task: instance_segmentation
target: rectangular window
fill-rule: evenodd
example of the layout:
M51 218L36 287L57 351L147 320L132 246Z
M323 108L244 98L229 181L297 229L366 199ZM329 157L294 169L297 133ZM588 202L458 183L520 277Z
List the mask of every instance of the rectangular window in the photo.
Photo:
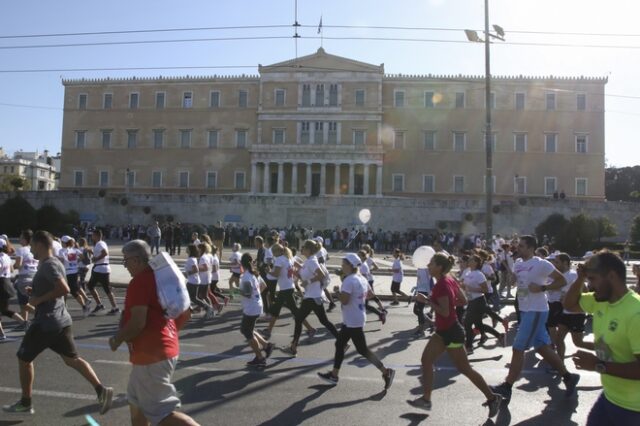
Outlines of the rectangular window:
M316 87L315 102L315 106L324 106L325 104L325 100L324 98L325 94L324 88L324 84L317 84Z
M179 172L179 187L182 188L188 188L189 186L189 172L187 171L183 171Z
M301 126L300 143L303 144L309 144L310 142L310 122L301 122Z
M514 193L519 195L523 195L526 194L526 177L515 176L514 181Z
M395 192L403 192L404 190L404 181L405 175L403 174L393 174L392 177L392 191Z
M436 147L436 131L435 131L428 130L423 132L423 147L425 151L435 151Z
M183 99L182 104L183 108L192 108L193 104L193 93L191 92L184 92L183 95Z
M303 84L302 89L302 105L303 107L307 107L311 106L311 88L310 84Z
M549 196L554 194L557 190L557 187L556 183L557 181L555 177L545 177L545 195Z
M283 89L276 89L275 92L275 105L278 106L284 106L285 104L285 90Z
M454 176L454 192L457 193L463 193L465 189L465 181L464 176Z
M433 91L427 91L425 92L424 93L424 102L425 108L433 108L435 107L434 98L435 95Z
M240 190L245 189L245 172L235 172L235 180L234 178L235 184L235 189L236 189Z
M165 107L166 96L165 92L156 92L155 105L156 109L164 109Z
M164 133L165 133L164 129L154 129L153 132L153 145L154 149L162 149L164 145Z
M100 171L99 178L99 186L102 187L108 187L109 185L109 172L107 171Z
M455 152L464 152L466 147L466 132L453 132L454 153Z
M248 104L248 92L245 90L240 90L238 93L238 106L241 108L247 108Z
M586 94L577 94L576 100L577 104L577 110L580 111L585 111L586 109Z
M82 171L74 171L74 186L76 187L80 187L84 186L84 172Z
M190 148L191 146L191 140L192 130L190 129L183 129L181 130L180 131L180 147L184 149Z
M136 148L137 144L137 139L138 131L136 130L127 130L127 148L132 149Z
M399 150L400 150L404 149L405 143L405 132L403 131L395 131L394 134L394 149Z
M434 193L435 191L435 176L433 175L424 175L423 178L423 192L428 193Z
M112 107L113 99L113 95L110 93L105 93L103 97L103 109L111 109Z
M358 146L361 145L365 145L366 133L366 131L362 130L354 130L353 133L353 141L354 145Z
M219 144L219 131L217 130L209 130L208 133L208 146L210 149L214 149L218 148Z
M546 110L548 111L552 111L556 110L556 94L554 93L547 93L546 96Z
M398 108L400 107L404 107L405 105L405 92L401 90L397 90L395 91L394 92L394 106Z
M136 172L131 170L127 169L125 173L125 183L126 187L131 188L135 186L136 180Z
M576 152L579 153L587 153L587 135L576 135Z
M337 127L337 122L329 122L328 125L328 144L335 145L337 144L337 134L338 136Z
M553 153L557 152L557 134L555 133L546 133L545 136L545 152L549 153Z
M106 150L111 149L112 130L102 130L102 148Z
M81 110L86 110L87 106L87 101L88 95L86 94L79 94L78 99L78 109Z
M217 186L217 174L216 172L208 171L206 175L206 187L209 189L215 189Z
M162 179L163 175L161 171L153 171L152 174L152 187L154 188L158 188L162 187Z
M236 130L236 148L244 149L247 145L247 130Z
M521 111L525 109L525 93L521 92L519 92L515 94L515 108L517 111Z
M329 90L329 106L338 106L338 84L331 84Z
M496 152L497 134L493 132L492 131L490 138L490 140L492 152ZM483 141L482 150L486 152L486 145L487 141L486 132L482 132Z
M514 151L523 153L527 151L527 134L525 133L514 133Z
M357 89L355 92L355 105L358 106L364 106L365 104L365 93L366 93L364 89Z
M463 92L456 92L455 95L455 108L460 109L466 108L465 107L465 93Z
M576 189L575 187L576 196L587 196L587 179L585 178L576 178Z
M285 142L285 129L280 128L278 129L273 129L273 144L284 144Z
M137 109L139 105L139 94L137 93L130 93L129 98L129 108L132 109Z
M75 133L76 139L75 144L77 149L82 149L86 148L86 131L76 131Z
M324 123L322 122L315 122L314 129L314 144L324 144Z
M221 95L219 91L211 91L210 94L210 102L209 104L210 108L219 108L221 104Z

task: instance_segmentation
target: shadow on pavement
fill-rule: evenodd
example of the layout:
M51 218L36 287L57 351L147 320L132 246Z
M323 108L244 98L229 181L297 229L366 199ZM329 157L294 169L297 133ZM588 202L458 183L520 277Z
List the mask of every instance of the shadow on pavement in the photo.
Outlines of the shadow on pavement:
M409 420L408 426L416 426L426 420L429 416L428 414L408 413L398 416L403 419Z

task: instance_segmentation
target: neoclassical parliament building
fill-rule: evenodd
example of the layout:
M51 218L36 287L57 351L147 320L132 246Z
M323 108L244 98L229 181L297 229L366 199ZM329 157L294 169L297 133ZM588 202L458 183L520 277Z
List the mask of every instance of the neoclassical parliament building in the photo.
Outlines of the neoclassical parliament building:
M485 191L485 89L483 76L385 74L384 67L328 54L322 48L312 55L258 68L258 76L242 76L76 79L63 81L65 88L60 189L144 193L241 194L328 197L338 196L464 198L481 196ZM496 200L518 197L549 197L561 192L568 198L604 200L604 104L605 78L574 77L494 76L490 102L493 108L494 186Z

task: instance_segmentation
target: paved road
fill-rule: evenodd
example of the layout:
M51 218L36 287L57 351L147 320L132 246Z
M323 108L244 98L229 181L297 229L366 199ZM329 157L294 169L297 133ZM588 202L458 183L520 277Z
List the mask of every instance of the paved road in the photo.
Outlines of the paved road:
M265 372L248 371L243 364L252 357L239 331L239 305L230 305L221 316L206 322L198 318L192 320L181 334L182 353L174 381L182 399L184 410L204 425L369 425L376 422L393 425L471 425L486 424L486 409L482 407L483 397L465 377L458 375L445 355L438 363L432 411L427 413L411 408L405 401L420 394L419 359L426 340L413 340L410 335L417 322L410 309L403 305L389 308L389 320L383 327L371 316L366 328L368 343L384 362L398 371L394 385L387 394L382 393L383 383L378 371L351 349L343 365L340 383L334 388L326 386L316 376L316 372L328 370L332 362L335 341L321 329L320 335L300 348L298 358L292 359L276 350ZM113 354L108 348L106 339L115 332L118 318L106 316L82 319L76 304L71 300L70 308L75 320L74 329L80 354L90 362L105 383L114 386L117 397L113 409L103 417L98 414L93 389L51 352L46 352L37 359L34 404L36 415L29 417L12 416L0 412L0 426L19 425L88 425L85 415L90 415L101 425L128 425L128 411L124 395L130 369L124 349ZM559 425L584 424L588 411L600 392L598 374L583 373L577 398L564 399L560 379L550 376L534 355L527 358L525 374L516 386L511 404L496 419L497 425ZM10 332L11 340L0 345L0 405L12 403L20 396L15 355L22 333ZM473 364L487 379L490 384L496 384L504 378L510 355L510 348L495 347L495 341L489 340L485 349L476 350L471 357ZM286 314L278 324L271 340L282 346L289 341L293 329L291 318ZM339 311L330 314L331 321L340 322ZM117 293L121 303L124 290L119 289ZM13 323L6 320L5 325L10 329ZM311 318L312 324L317 325L317 319Z

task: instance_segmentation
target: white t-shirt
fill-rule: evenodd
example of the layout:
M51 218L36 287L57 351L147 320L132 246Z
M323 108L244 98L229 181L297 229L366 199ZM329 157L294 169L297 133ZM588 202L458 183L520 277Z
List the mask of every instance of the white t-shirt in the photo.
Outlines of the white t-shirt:
M108 251L108 247L106 243L102 239L95 244L93 252L94 256L100 256L104 250L107 255L103 258L94 263L93 271L100 273L111 273L110 265L110 261Z
M293 277L293 260L284 255L283 255L276 258L274 262L274 268L280 268L280 272L277 278L277 283L279 290L289 290L294 288Z
M488 294L492 294L493 292L493 288L489 279L490 275L495 275L495 271L493 267L489 264L486 263L482 265L481 272L485 275L486 281L487 279Z
M374 280L373 273L373 266L374 262L372 258L367 256L366 263L369 269L370 276L371 277L367 279L370 281L372 281Z
M366 262L362 262L359 268L360 272L360 273L368 282L373 281L373 277L371 274L369 267Z
M393 272L392 281L400 283L403 281L403 276L404 276L402 263L400 259L395 259L392 265L392 270L400 270L397 272Z
M369 287L365 278L357 273L354 273L345 278L341 286L341 292L350 294L349 303L341 305L342 311L343 322L346 327L353 328L363 328L366 322L365 302Z
M318 258L319 263L326 263L328 260L328 254L327 250L323 247L321 247L321 249L316 253L316 257Z
M59 251L59 256L63 258L65 270L66 275L78 274L78 266L80 259L81 251L75 248L64 248Z
M304 263L302 267L299 272L299 276L303 282L309 282L306 286L305 291L304 298L321 298L323 293L322 288L321 282L318 281L310 282L309 281L315 274L320 267L318 261L318 259L314 256L310 256Z
M205 253L198 259L198 265L200 266L205 265L207 269L204 271L200 271L199 274L200 281L200 285L209 285L212 280L212 262L213 256L209 253Z
M530 293L528 286L532 283L539 285L545 285L549 276L556 268L548 261L539 257L535 256L530 259L525 261L519 261L514 264L514 273L516 276L517 294L520 310L524 312L543 312L548 311L547 292Z
M483 296L484 294L481 289L481 284L486 283L488 285L486 276L481 271L477 270L469 270L463 275L462 279L467 291L470 300L474 300Z
M271 248L265 248L264 259L264 263L270 267L272 267L273 266L275 261ZM269 280L273 281L278 279L279 278L275 276L268 272L267 271L266 278Z
M230 268L230 272L240 274L241 272L241 266L240 264L241 256L240 252L232 252L230 257L229 260L231 264Z
M56 240L53 240L52 243L52 247L53 255L57 257L60 256L61 258L60 252L63 248L60 242Z
M418 268L416 271L416 291L421 292L431 293L431 278L427 268Z
M190 257L186 259L184 268L187 275L187 283L192 284L200 284L200 278L199 273L191 273L194 267L197 269L198 263L198 259L194 257Z
M250 316L258 316L262 314L263 308L262 299L260 293L260 287L258 279L253 274L248 271L241 275L240 284L240 290L243 295L242 302L243 314Z
M37 272L38 266L38 262L32 254L30 246L25 246L17 249L15 256L21 258L22 263L18 272L18 275L33 276Z
M563 275L565 278L567 282L566 286L564 286L561 290L561 301L563 300L570 287L576 280L578 276L576 271L574 271L570 269L570 270L564 273ZM583 313L576 312L572 312L565 309L562 313L569 314L581 314Z
M11 276L11 270L12 262L11 258L5 253L4 252L0 253L0 277L5 278L10 278Z
M219 274L220 262L218 257L217 254L216 255L212 255L211 263L212 269L211 281L219 281Z

